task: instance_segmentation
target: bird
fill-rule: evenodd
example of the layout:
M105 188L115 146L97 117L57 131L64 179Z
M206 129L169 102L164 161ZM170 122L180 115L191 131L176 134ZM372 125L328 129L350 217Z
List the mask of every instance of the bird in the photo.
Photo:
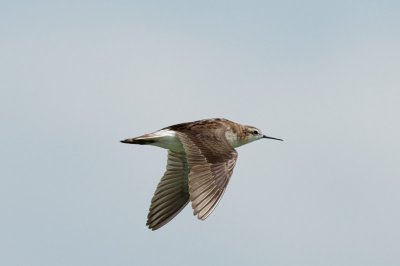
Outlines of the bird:
M146 226L152 230L157 230L169 222L190 202L195 216L201 220L205 220L214 210L221 199L232 175L238 156L236 148L260 139L270 139L282 141L282 139L266 136L256 127L241 124L222 118L213 118L177 124L166 127L152 133L142 135L138 137L121 140L121 143L157 146L168 150L168 156L166 170L159 183L152 198L147 218Z

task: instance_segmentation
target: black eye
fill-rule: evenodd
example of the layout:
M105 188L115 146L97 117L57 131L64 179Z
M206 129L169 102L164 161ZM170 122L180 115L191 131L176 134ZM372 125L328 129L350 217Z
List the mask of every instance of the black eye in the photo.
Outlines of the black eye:
M254 135L258 135L260 133L256 130L254 130L253 133Z

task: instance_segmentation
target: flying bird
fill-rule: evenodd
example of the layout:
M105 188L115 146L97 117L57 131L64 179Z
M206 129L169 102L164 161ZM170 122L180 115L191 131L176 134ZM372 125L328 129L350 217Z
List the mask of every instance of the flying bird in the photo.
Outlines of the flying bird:
M123 140L120 142L130 144L151 145L160 147L168 150L168 157L166 170L157 187L151 202L146 225L153 230L158 229L175 217L190 201L194 213L198 219L205 220L213 211L222 197L232 174L238 155L235 148L263 138L269 139L282 140L264 135L260 130L252 126L242 125L220 117L213 119L207 119L173 125L154 132L137 137Z

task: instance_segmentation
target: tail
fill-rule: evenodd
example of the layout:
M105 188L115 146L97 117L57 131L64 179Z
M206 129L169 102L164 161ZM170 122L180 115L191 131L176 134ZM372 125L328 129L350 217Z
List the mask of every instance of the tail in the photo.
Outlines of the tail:
M147 138L142 136L142 137L133 138L129 139L121 140L121 143L132 144L138 144L143 145L150 144L156 142L153 138Z

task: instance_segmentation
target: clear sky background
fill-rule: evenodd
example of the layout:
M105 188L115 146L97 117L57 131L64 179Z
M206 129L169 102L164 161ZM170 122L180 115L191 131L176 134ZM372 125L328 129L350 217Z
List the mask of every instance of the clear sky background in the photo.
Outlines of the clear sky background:
M9 266L108 265L302 265L307 266L336 265L400 265L400 122L400 1L68 1L9 1L0 3L0 212L0 264ZM175 123L212 117L224 117L237 122L257 126L269 135L285 139L284 142L264 140L239 148L239 159L226 193L214 213L204 222L195 219L189 206L169 224L153 233L145 225L150 199L166 165L166 151L160 148L120 144L119 140L147 133Z

